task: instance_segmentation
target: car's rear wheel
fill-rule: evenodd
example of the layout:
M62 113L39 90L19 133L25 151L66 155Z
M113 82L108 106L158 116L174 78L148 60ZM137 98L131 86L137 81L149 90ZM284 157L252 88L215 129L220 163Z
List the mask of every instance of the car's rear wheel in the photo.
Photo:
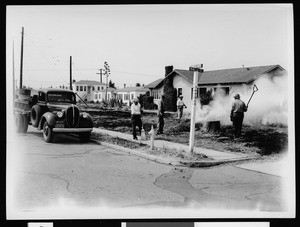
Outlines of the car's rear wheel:
M34 105L31 110L31 122L32 126L37 127L41 118L42 112L41 107L37 105Z
M47 121L45 121L43 125L43 137L45 141L45 142L50 143L53 141L54 135L52 128L48 125Z
M84 132L86 133L81 133L79 134L79 138L81 142L88 142L89 141L91 136L91 132Z

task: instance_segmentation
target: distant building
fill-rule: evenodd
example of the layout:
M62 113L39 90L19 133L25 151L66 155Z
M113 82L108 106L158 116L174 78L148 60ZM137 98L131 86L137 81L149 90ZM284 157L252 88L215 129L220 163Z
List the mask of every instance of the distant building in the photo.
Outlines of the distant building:
M106 84L105 83L101 83L97 81L85 80L81 80L77 82L74 82L72 85L73 91L77 93L84 101L90 101L99 100L103 98L105 99ZM78 101L80 100L77 96L76 99ZM100 94L100 99L99 97Z
M116 98L116 94L115 92L116 88L112 88L111 87L107 88L107 92L106 89L98 91L95 91L94 94L93 101L96 102L100 102L105 100L109 100L115 98ZM107 95L107 99L105 99L105 95Z
M132 103L133 99L138 97L142 94L144 94L148 91L151 91L147 88L143 87L123 87L125 88L116 89L115 92L115 98L122 101L123 104L129 105L129 103Z
M197 98L200 99L200 95L205 93L209 90L211 90L213 95L217 91L221 90L227 95L234 93L238 93L245 89L245 85L249 90L252 90L253 85L256 80L262 76L267 74L271 77L275 76L279 76L286 72L284 68L279 65L268 65L270 66L247 67L228 69L205 71L201 75L200 79L198 82L197 94ZM166 69L165 78L163 79L159 79L145 86L150 89L152 97L153 95L155 103L163 91L164 81L167 77L172 77L172 83L177 92L177 98L179 95L183 95L183 99L189 110L191 106L192 95L193 89L192 90L193 80L193 72L188 70L176 69L173 70L173 66L171 66L171 71L169 65Z

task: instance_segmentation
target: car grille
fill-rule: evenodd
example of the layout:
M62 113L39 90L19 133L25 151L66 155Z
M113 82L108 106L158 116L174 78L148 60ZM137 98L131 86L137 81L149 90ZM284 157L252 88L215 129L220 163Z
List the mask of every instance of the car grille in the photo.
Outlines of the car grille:
M72 128L77 126L79 122L79 110L77 106L73 105L69 107L66 111L66 123L68 127Z

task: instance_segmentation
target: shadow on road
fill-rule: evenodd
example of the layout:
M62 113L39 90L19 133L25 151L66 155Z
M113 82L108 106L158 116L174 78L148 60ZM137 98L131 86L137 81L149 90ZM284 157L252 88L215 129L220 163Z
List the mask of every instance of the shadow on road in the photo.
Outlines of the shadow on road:
M78 137L78 135L73 134L57 133L54 135L54 139L52 143L67 144L83 144L92 143L92 141L84 142L80 141ZM29 135L33 135L42 139L43 139L43 134L42 132L35 129L36 130L28 131L27 133L23 134L18 134L21 135L25 135L23 136Z

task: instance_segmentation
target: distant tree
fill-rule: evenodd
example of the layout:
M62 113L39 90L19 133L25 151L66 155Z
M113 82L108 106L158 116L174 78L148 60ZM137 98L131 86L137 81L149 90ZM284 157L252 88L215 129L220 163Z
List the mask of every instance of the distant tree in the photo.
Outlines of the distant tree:
M109 83L108 87L115 88L116 88L115 85L116 84L111 81L113 80L110 80Z
M142 85L140 83L136 83L136 87L140 87Z

